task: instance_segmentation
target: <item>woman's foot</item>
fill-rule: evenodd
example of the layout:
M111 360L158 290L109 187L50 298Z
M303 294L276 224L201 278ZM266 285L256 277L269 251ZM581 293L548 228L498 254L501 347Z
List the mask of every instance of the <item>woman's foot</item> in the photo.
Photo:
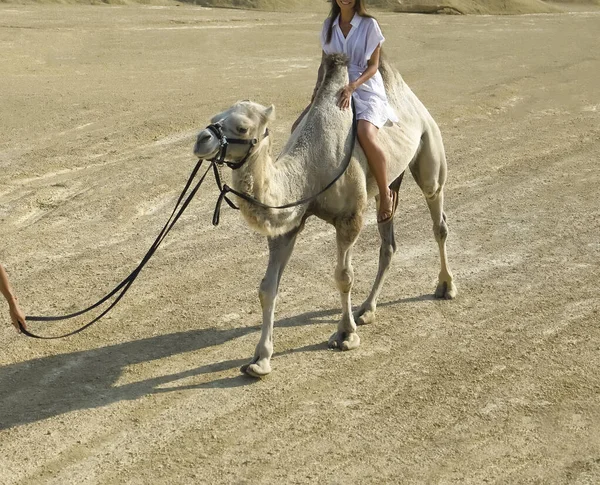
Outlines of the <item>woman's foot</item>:
M387 197L380 197L379 202L379 208L377 216L377 222L380 224L389 222L394 216L398 201L397 200L397 193L389 188Z

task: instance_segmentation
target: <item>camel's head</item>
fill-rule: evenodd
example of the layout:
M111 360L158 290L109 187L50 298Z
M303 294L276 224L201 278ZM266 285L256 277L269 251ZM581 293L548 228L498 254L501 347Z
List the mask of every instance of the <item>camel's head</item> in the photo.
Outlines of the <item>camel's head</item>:
M266 107L250 101L240 101L225 111L213 117L210 125L199 133L194 148L194 153L198 158L209 159L215 157L220 152L223 136L227 141L225 160L232 162L238 162L246 157L249 152L253 150L265 140L268 135L267 127L274 118L274 106Z

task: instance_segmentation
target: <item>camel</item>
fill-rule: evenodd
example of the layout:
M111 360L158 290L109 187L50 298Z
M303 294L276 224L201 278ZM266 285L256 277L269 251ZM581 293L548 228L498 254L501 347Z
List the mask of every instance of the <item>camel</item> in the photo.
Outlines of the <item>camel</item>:
M252 228L267 237L269 250L268 268L259 288L259 294L263 315L261 336L252 359L240 371L255 377L263 377L271 372L275 303L282 274L291 255L297 238L307 218L314 215L333 225L336 231L337 251L336 282L341 297L342 317L328 344L330 348L348 350L358 348L360 341L356 326L374 322L378 298L396 248L392 220L378 226L381 239L378 271L370 294L354 315L351 304L351 290L353 285L352 248L362 228L369 197L377 197L378 191L362 149L355 143L348 168L335 184L312 201L286 209L268 209L238 197L238 204L244 218ZM233 162L246 161L232 172L232 187L269 206L280 206L318 194L340 172L342 163L352 144L353 112L337 107L338 93L348 82L347 57L338 53L325 57L325 73L313 104L293 132L276 161L271 157L271 140L267 127L274 119L274 106L266 107L251 101L241 101L211 119L211 123L218 123L225 137L253 141L248 145L230 145L227 149L227 160ZM388 98L400 117L400 122L380 129L379 140L387 156L390 187L397 192L407 166L424 194L433 222L433 232L439 247L441 265L435 297L453 300L457 292L448 264L446 250L448 227L443 209L447 164L440 130L431 115L395 70L384 60L380 66ZM199 132L193 152L199 158L209 159L219 153L220 141L215 131L208 128Z

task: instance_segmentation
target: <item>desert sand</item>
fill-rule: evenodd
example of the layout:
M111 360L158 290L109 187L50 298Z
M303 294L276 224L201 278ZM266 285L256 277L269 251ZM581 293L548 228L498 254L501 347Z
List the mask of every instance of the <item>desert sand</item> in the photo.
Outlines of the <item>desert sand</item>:
M339 300L333 277L335 253L334 229L319 220L310 219L283 278L277 309L273 373L263 381L246 377L237 370L253 353L262 319L256 291L267 263L266 241L248 229L238 213L224 208L218 228L210 224L217 191L209 180L120 305L108 317L81 335L58 341L36 341L17 334L0 304L0 484L459 483L591 484L600 482L600 341L598 283L600 256L600 96L599 9L577 5L570 13L514 16L431 16L378 12L388 58L436 118L444 135L449 163L446 206L450 227L448 253L460 295L455 301L435 301L432 296L439 266L429 215L420 191L409 175L404 179L396 221L397 254L380 301L377 323L359 329L361 348L345 353L326 350L326 343L339 317ZM276 152L283 146L293 120L310 98L320 57L318 35L324 12L276 12L212 9L188 5L118 6L3 4L0 11L0 257L27 314L59 314L79 309L101 297L133 269L164 224L192 167L194 136L214 114L242 98L275 105L278 118L271 128ZM354 305L366 298L376 272L378 241L374 204L355 250ZM30 324L31 330L51 336L74 328L84 319L60 324Z

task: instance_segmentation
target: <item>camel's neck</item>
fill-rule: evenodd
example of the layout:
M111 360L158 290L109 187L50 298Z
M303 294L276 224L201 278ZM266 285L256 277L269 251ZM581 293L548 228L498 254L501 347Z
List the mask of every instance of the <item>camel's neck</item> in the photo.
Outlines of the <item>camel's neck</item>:
M292 198L302 194L301 183L289 184L298 167L294 167L302 162L294 158L287 158L283 161L274 161L271 154L271 141L264 140L249 158L247 163L241 168L235 171L233 175L233 182L236 189L244 192L266 205L278 206L293 202Z
M235 171L233 177L234 188L248 194L264 204L272 206L280 206L304 199L317 194L335 177L350 145L352 117L350 110L342 111L337 106L338 91L347 81L347 75L344 71L335 78L331 76L325 80L310 110L288 141L280 156L275 161L271 155L271 141L263 140L245 166ZM252 226L260 232L269 235L275 235L285 233L299 225L307 209L307 204L293 208L282 210L267 210L241 201L241 209L245 217Z
M302 160L294 157L288 157L274 161L270 151L270 141L263 141L249 158L246 164L233 172L232 182L235 189L249 195L261 203L273 207L277 207L303 199L307 190L306 178L301 171ZM299 225L306 210L306 206L299 206L288 209L266 209L247 201L238 199L240 209L245 219L257 232L269 236L275 236L287 233Z

